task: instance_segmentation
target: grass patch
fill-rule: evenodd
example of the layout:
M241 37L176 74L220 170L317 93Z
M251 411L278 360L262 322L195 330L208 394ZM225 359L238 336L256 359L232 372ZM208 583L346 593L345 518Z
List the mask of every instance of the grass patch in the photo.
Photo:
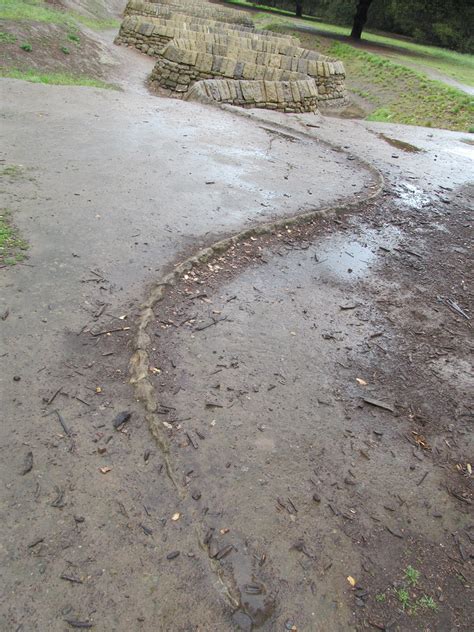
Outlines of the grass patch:
M0 177L3 177L11 179L18 178L24 175L25 170L23 166L19 165L7 165L0 168Z
M364 97L373 109L367 120L433 127L467 132L474 124L474 99L468 95L445 84L430 79L422 73L392 61L386 57L365 51L345 43L279 26L271 29L299 37L304 47L315 50L344 61L347 75L346 84L349 91Z
M33 70L27 70L9 69L0 67L0 76L9 78L25 80L34 83L39 83L53 85L63 85L86 86L107 89L120 90L118 86L99 80L83 76L57 72L51 73L44 73Z
M62 24L67 24L74 26L79 22L92 29L97 30L103 30L118 27L121 23L114 19L99 19L89 18L70 11L60 11L50 7L39 0L2 0L0 7L0 19L9 20L20 20L51 23Z
M9 44L14 43L17 41L17 37L15 35L1 31L0 32L0 44Z
M376 106L375 111L369 116L369 120L408 124L443 128L467 132L474 123L474 99L460 91L428 78L424 74L380 56L370 53L340 42L334 42L328 47L327 53L344 61L349 81L361 81L371 96L367 98Z
M386 591L376 593L374 599L376 604L382 609L389 607L394 607L398 610L401 610L411 617L421 617L436 612L440 607L433 597L426 593L419 584L422 583L420 571L409 564L403 571L403 576L401 581L394 582L392 586L387 588Z
M397 598L401 606L404 611L408 608L410 608L410 596L408 591L404 588L400 588L395 591L395 593Z
M424 595L417 601L417 605L425 609L432 610L436 611L438 609L438 605L431 596Z
M68 34L68 38L71 42L72 41L78 45L80 44L80 36L76 33L70 33Z
M27 242L20 238L16 227L11 222L11 213L5 209L0 212L0 266L13 265L25 259L28 246Z
M405 580L412 586L416 586L420 576L420 572L414 568L410 565L405 569Z

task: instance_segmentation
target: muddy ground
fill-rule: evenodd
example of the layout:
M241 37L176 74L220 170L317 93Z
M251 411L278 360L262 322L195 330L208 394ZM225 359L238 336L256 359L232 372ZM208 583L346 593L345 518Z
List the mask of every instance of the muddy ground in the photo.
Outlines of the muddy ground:
M420 205L388 189L384 201L362 206L359 213L318 221L309 227L288 229L263 240L246 241L187 276L157 309L151 365L160 369L153 377L162 406L159 412L170 437L170 461L188 498L182 512L202 534L213 532L207 549L211 558L232 547L222 564L222 573L236 602L240 603L239 621L261 623L262 629L335 630L358 629L428 630L469 630L472 540L472 489L470 485L470 456L472 452L472 333L468 312L472 305L472 291L466 282L472 272L472 251L466 229L472 223L472 189L461 189L434 200L428 196ZM416 570L412 584L407 577L409 567Z
M123 92L34 85L8 80L1 121L6 143L2 166L14 166L2 180L2 198L31 247L26 263L2 270L1 343L1 576L0 628L7 630L229 630L469 630L471 617L472 501L471 477L472 333L472 148L463 134L316 116L222 110L148 95L143 83L152 61L127 48L114 49L107 34L98 43L112 60L109 78L122 84ZM135 349L141 303L169 269L197 249L256 224L359 200L351 212L328 213L313 223L242 241L224 256L192 271L154 307L148 372L160 405L154 427L129 382L129 361ZM361 203L377 191L383 175L386 184L376 200Z

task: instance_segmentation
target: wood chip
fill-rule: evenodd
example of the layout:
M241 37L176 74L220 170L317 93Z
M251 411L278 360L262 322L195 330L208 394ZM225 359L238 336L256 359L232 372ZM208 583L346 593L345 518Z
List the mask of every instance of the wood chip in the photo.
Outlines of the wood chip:
M379 408L389 411L393 413L395 412L395 409L391 405L376 399L368 398L363 397L363 401L366 403Z

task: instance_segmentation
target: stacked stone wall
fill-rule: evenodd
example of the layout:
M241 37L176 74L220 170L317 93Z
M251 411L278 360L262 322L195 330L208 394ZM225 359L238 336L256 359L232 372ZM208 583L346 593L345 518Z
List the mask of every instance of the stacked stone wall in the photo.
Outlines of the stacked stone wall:
M256 46L267 42L283 48L292 48L293 38L286 39L282 37L262 38L259 32L249 30L241 31L238 27L229 29L223 23L207 20L200 22L189 20L168 19L148 17L135 15L125 17L121 25L119 33L115 40L115 44L123 44L134 47L150 55L158 55L165 45L176 38L183 42L187 42L186 46L192 48L192 42L199 43L204 37L218 38L231 37L234 42L244 41L243 48L250 48L246 40L251 40ZM228 36L229 31L233 36Z
M143 52L158 57L150 78L150 86L164 88L190 98L249 107L262 107L288 112L302 112L313 111L320 105L333 107L345 104L345 71L342 62L300 47L297 39L266 31L261 32L236 20L235 11L224 12L204 0L162 0L156 3L139 0L129 0L116 42L136 47Z
M178 14L192 16L201 19L209 19L224 22L230 24L238 24L249 28L253 28L253 23L246 13L239 11L235 11L215 8L213 5L208 4L198 7L185 3L172 5L172 4L155 3L142 0L129 0L123 15L147 15L159 17L160 16L170 16Z
M279 34L272 38L262 38L259 31L255 31L252 33L227 31L222 33L205 33L198 36L193 35L191 36L186 35L179 40L180 47L188 48L205 47L208 49L209 45L217 44L215 45L242 48L246 48L260 52L273 53L309 59L328 61L338 61L325 56L318 52L306 49L296 45L294 38L290 38Z
M207 103L223 103L248 108L262 108L291 113L314 112L318 105L318 93L314 80L278 81L261 81L229 80L202 80L195 84L188 93L187 98Z
M213 19L230 23L234 22L248 26L253 27L252 19L244 12L228 7L212 4L205 0L142 0L151 4L160 5L164 8L169 8L169 10L178 13L188 12L190 14L202 17L209 17Z
M307 75L295 71L256 64L234 58L217 56L197 51L178 49L173 42L166 46L159 57L152 72L150 79L152 85L157 86L181 93L187 92L192 84L199 80L217 78L255 80L284 81L292 81L308 79Z
M278 53L271 53L245 48L241 41L229 44L216 43L204 40L192 41L185 38L179 39L172 40L174 46L183 50L196 50L217 57L224 57L238 60L242 62L256 66L263 66L301 74L313 78L318 86L321 100L326 101L344 99L345 95L345 72L343 63L320 56L315 59L307 56L301 56L305 49L285 47L287 51L295 52L295 56Z

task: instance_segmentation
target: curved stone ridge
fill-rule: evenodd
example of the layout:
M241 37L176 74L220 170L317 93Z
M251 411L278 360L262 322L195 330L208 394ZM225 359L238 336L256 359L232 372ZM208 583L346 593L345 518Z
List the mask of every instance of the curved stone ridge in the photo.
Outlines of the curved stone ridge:
M178 13L184 15L199 16L203 19L208 19L230 23L234 23L253 28L253 23L247 14L241 11L219 7L206 2L187 2L176 0L173 2L150 2L143 0L129 0L123 15L147 15L159 17Z
M203 39L195 41L177 38L173 40L172 45L180 50L193 50L212 55L216 58L224 57L244 62L245 66L251 65L277 69L299 73L314 78L319 89L320 100L325 100L344 97L344 86L345 74L343 62L328 58L303 48L277 45L272 42L267 42L276 52L269 52L256 50L247 47L241 40L227 44L210 42ZM250 70L248 74L256 74L252 78L260 78L257 71ZM217 60L215 66L220 67ZM162 56L166 57L164 51ZM223 72L221 76L226 76Z
M250 39L256 42L263 42L270 41L285 47L292 46L295 42L294 38L280 36L269 31L261 31L235 24L227 24L217 21L196 18L178 14L164 18L135 15L127 15L122 22L119 33L115 41L116 44L125 44L134 46L140 50L147 46L146 52L150 54L157 54L168 43L174 39L184 39L199 42L203 38L208 36L223 37L227 36L240 39ZM153 48L152 53L148 51L149 46Z
M155 3L142 0L129 0L116 42L134 46L143 52L158 58L150 77L150 85L167 89L175 93L208 102L228 103L245 107L263 107L289 112L315 111L318 105L337 106L346 104L345 72L343 62L300 47L298 39L267 31L258 31L249 25L250 19L242 12L215 6L205 0L163 0Z
M195 83L188 93L186 98L206 103L219 102L249 108L262 108L294 113L313 112L317 109L318 101L318 91L314 81L309 79L286 81L227 80L202 80Z
M308 79L308 76L301 72L254 63L245 60L244 52L252 53L252 51L243 51L240 57L226 57L205 53L200 51L178 48L173 42L167 45L160 55L152 72L150 79L158 85L179 92L187 92L192 84L199 80L219 77L238 80L242 79L249 80L292 81Z

